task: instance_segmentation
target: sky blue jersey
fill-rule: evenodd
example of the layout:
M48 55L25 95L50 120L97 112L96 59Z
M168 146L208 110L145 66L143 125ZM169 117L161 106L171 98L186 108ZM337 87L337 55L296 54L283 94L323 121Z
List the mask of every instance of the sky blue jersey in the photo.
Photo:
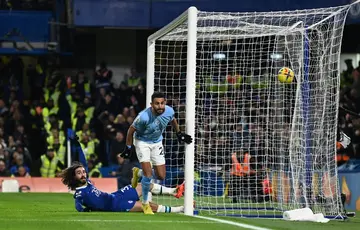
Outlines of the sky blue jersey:
M163 137L162 135L167 126L174 118L174 111L172 107L165 105L165 111L160 115L153 115L151 107L148 108L139 113L139 114L134 121L132 125L136 130L135 134L135 138L142 141L149 143L157 143L162 141Z

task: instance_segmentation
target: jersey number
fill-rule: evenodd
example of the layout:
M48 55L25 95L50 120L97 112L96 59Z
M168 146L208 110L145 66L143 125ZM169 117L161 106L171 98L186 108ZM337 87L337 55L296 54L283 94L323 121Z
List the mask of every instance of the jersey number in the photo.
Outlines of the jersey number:
M127 186L126 186L120 189L121 192L123 192L130 189L131 186L129 185Z

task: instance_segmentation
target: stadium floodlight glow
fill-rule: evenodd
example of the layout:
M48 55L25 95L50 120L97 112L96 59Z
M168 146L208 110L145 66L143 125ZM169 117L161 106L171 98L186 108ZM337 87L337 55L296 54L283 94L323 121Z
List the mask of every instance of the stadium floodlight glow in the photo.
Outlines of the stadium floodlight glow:
M282 54L274 53L270 55L270 58L276 60L280 60L284 57L283 56Z

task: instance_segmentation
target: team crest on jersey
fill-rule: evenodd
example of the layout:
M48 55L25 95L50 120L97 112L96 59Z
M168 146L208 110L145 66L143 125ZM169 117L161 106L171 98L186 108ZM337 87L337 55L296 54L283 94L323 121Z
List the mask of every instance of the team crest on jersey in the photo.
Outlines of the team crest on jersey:
M81 197L81 191L79 191L75 193L75 198L77 198Z

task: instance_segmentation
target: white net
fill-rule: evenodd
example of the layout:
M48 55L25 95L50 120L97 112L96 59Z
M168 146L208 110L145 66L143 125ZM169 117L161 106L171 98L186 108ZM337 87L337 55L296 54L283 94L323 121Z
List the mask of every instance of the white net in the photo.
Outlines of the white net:
M195 171L195 193L196 209L210 214L258 217L268 216L277 217L282 211L304 207L311 207L314 212L321 212L329 216L336 216L343 213L337 181L337 170L335 160L339 78L339 59L344 23L350 5L332 8L278 12L248 13L198 12L197 33L196 104ZM168 98L168 103L175 109L177 119L182 126L185 122L187 22L183 20L172 29L155 41L155 61L154 90L165 92ZM182 182L184 170L184 146L178 144L170 127L164 141L167 159L167 185L172 186ZM277 77L279 70L284 67L292 69L295 76L293 80L287 83L280 82ZM158 203L170 202L169 198L160 197Z

